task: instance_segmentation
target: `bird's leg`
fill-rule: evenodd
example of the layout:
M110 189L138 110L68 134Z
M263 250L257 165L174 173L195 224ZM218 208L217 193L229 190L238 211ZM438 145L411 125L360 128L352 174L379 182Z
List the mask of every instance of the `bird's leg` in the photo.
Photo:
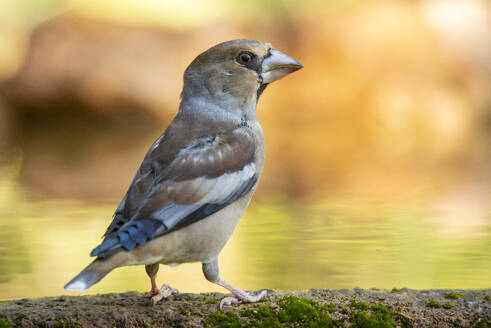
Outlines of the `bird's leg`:
M220 280L219 273L218 263L217 258L209 262L202 262L203 272L207 280L223 287L230 291L234 296L225 298L221 300L220 305L220 310L222 310L224 305L228 305L242 303L252 303L257 302L267 295L267 291L263 290L257 295L253 296L242 290L232 285L221 279Z
M152 285L150 293L150 300L152 305L155 305L159 301L164 298L166 298L173 294L178 293L178 289L172 288L168 284L163 284L160 290L157 286L155 278L159 268L159 264L157 262L156 264L146 265L145 268L147 273L151 280L151 285Z

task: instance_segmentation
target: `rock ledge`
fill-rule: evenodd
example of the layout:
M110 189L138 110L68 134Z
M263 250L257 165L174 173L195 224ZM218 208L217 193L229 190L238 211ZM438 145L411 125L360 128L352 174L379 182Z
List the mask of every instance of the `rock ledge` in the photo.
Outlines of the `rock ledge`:
M105 294L89 296L65 296L36 299L25 299L0 302L0 328L13 327L262 327L346 327L491 327L491 289L479 290L427 290L395 289L391 291L375 289L367 290L356 288L339 290L314 289L294 292L270 291L265 301L255 304L242 304L231 307L225 307L223 312L218 311L218 303L224 295L219 293L187 294L174 295L155 306L150 306L148 296L142 293L130 292L119 294Z

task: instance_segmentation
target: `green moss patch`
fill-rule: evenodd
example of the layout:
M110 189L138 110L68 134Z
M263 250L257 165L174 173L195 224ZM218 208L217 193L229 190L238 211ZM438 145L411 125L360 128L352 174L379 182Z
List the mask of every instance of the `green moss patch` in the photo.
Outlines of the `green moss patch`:
M275 328L286 327L327 327L336 327L331 317L329 316L327 306L321 304L312 300L290 296L281 299L278 304L278 308L270 305L262 305L253 307L242 311L237 314L230 312L224 314L218 311L212 313L204 320L205 327L220 327L227 328L250 327L266 328L269 327Z
M215 311L217 312L210 313L206 319L204 323L206 327L211 327L232 328L238 328L242 327L243 322L238 315L232 312L223 313L219 311Z
M354 311L350 314L351 327L360 328L389 328L401 326L411 326L411 320L405 317L401 314L384 305L380 304L369 306L366 310Z
M353 300L351 304L351 308L359 310L368 310L369 306L367 303L363 302L358 302L355 300Z
M340 308L333 303L324 304L308 299L289 296L279 300L278 305L253 305L249 308L235 313L233 312L224 313L217 311L212 313L204 320L204 327L236 328L243 327L270 328L299 327L309 327L314 328L319 327L343 327L347 326L358 328L388 328L400 326L406 326L412 322L401 314L386 306L381 304L370 305L364 302L358 302L354 299L348 307ZM333 313L338 311L344 315L342 320L336 320L332 319L329 313Z
M331 302L331 303L328 304L328 308L327 308L329 313L333 313L336 312L337 308L337 305Z
M479 322L473 325L472 328L487 328L491 327L491 323L489 323L485 321L479 321Z
M0 328L9 328L11 327L7 319L7 317L4 313L0 313Z
M427 307L434 308L441 308L442 306L441 304L433 299L429 299L426 304Z
M438 302L433 299L431 299L427 301L426 306L432 308L441 308L450 309L455 307L455 305L449 302L442 304Z
M447 299L458 299L466 294L455 292L448 292L450 293L445 293L444 297Z

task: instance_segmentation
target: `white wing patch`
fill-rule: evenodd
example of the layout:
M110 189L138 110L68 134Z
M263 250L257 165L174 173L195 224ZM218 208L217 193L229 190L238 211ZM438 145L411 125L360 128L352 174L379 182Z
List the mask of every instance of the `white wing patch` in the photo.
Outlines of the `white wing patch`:
M232 195L245 183L254 176L255 172L255 163L251 163L247 165L241 170L231 173L227 173L220 176L216 178L211 179L205 178L199 178L205 180L202 186L207 186L204 188L208 189L207 194L198 202L202 204L209 203L218 203L225 202Z
M247 165L238 171L222 174L221 176L214 178L200 177L184 181L174 182L168 187L170 193L174 198L178 204L183 203L189 205L189 201L197 205L201 205L209 203L221 203L225 202L246 183L255 175L255 164L252 162Z
M255 174L255 164L252 162L239 171L224 174L215 178L211 178L201 177L186 181L174 182L169 187L171 193L176 196L176 203L164 207L154 212L151 217L162 222L168 230L180 223L180 221L202 206L208 204L224 204L237 197L242 193L247 186L251 187L251 179L253 179ZM189 203L190 199L193 202Z

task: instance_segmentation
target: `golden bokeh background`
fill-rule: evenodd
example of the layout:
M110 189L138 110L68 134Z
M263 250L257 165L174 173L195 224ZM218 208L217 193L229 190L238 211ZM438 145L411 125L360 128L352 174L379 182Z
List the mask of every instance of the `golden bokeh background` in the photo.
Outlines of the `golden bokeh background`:
M218 42L240 37L266 41L301 62L305 68L268 87L257 106L267 143L267 161L256 197L221 258L222 276L245 288L351 288L355 287L488 288L491 274L491 4L485 0L272 1L58 0L1 0L0 9L0 299L62 294L61 286L89 261L88 252L95 246L146 151L176 114L184 69L196 55ZM220 290L203 280L198 264L162 270L161 279L186 292ZM101 292L148 288L143 268L124 268L113 273L90 292Z

